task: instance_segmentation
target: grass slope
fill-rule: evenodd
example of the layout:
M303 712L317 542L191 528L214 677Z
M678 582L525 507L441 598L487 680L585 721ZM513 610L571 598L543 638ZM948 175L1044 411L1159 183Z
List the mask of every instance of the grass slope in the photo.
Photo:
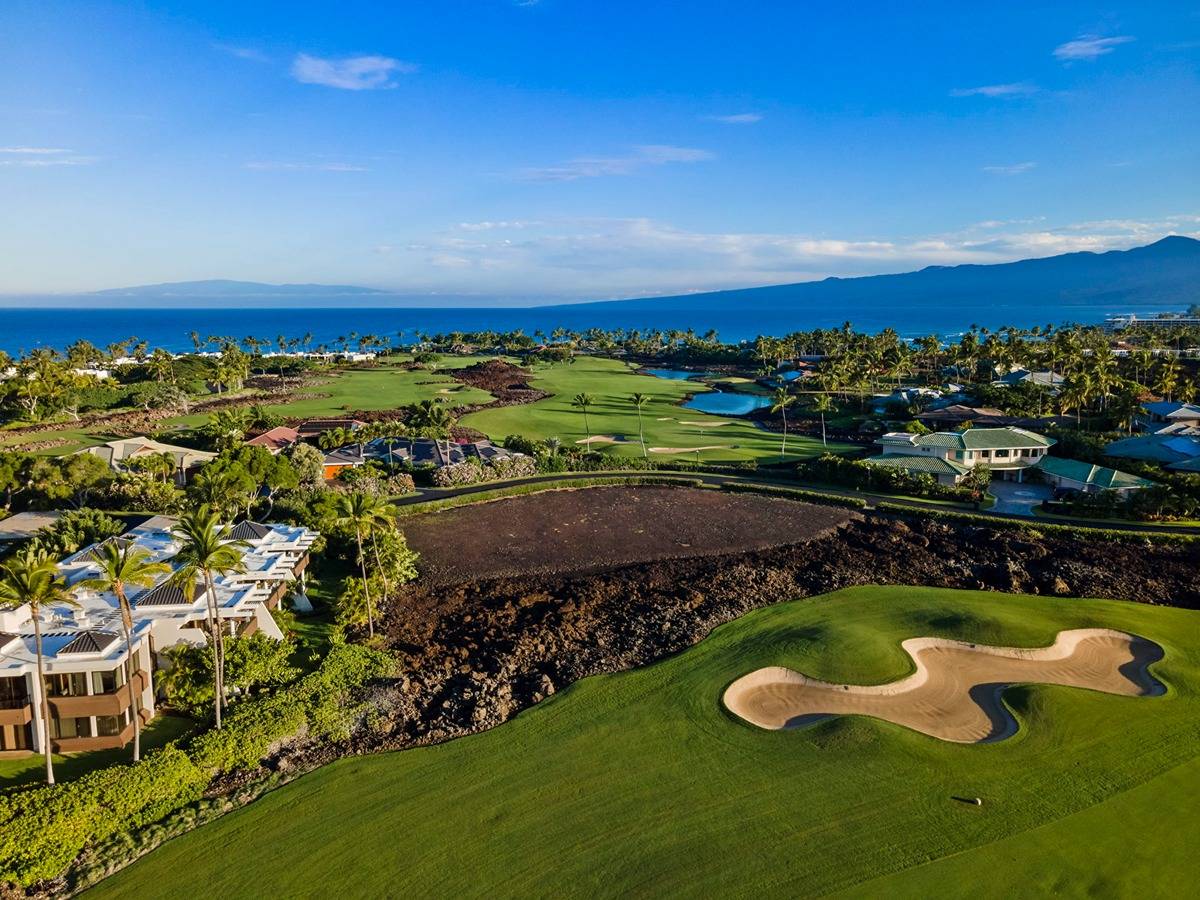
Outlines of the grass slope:
M1185 854L1123 854L1124 871L1107 859L1116 833L1153 842L1164 829L1181 832L1168 846L1188 847L1200 834L1188 804L1163 802L1163 790L1195 770L1200 734L1200 633L1195 612L1122 603L892 587L859 588L762 609L722 627L695 648L642 670L586 679L492 731L428 748L337 762L163 848L96 888L96 897L167 897L202 889L212 897L321 896L333 889L347 896L817 895L841 889L883 895L872 880L892 872L909 892L974 894L982 881L998 894L1019 894L1029 878L1046 885L1056 869L1085 872L1105 865L1108 892L1130 891L1138 883L1180 883L1191 871ZM1061 628L1107 625L1159 640L1167 654L1154 671L1170 688L1161 698L1128 698L1056 687L1012 688L1006 696L1022 724L1017 736L992 745L951 745L877 720L842 717L799 732L764 732L739 722L721 708L718 697L729 680L762 665L783 664L828 680L881 683L906 675L912 666L898 642L913 635L936 635L1018 646L1046 646ZM984 797L980 808L952 801L951 795ZM1085 893L1090 883L1057 884L1064 893ZM1145 823L1148 833L1129 835L1130 822ZM967 852L942 864L923 864Z
M701 459L779 461L781 436L755 427L752 423L732 417L719 417L679 407L687 395L710 390L703 384L636 374L625 362L604 358L578 357L574 363L538 367L532 385L554 395L532 404L484 410L467 416L462 423L486 433L495 440L514 433L533 438L559 437L565 445L586 438L583 414L570 403L581 391L591 394L596 400L588 415L592 435L623 435L630 443L619 445L593 445L595 449L613 456L641 456L638 438L638 415L628 399L636 391L652 397L642 414L647 447L687 448L727 444L729 449L701 451ZM793 435L788 438L788 459L800 459L817 455L823 449L819 441ZM653 455L664 461L674 459L695 460L695 453ZM708 428L696 425L685 425L680 422L729 422L733 424ZM830 444L830 450L844 449L843 445Z

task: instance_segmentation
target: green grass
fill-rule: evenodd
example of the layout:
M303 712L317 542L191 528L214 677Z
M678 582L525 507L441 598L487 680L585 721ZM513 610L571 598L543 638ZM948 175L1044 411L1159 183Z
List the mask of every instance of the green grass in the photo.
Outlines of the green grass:
M167 897L195 891L221 897L322 896L333 890L347 896L798 896L843 891L860 896L1036 895L1054 887L1064 894L1128 895L1149 884L1168 895L1195 876L1190 851L1200 837L1196 764L1200 733L1200 631L1196 612L1108 601L1057 599L902 587L862 588L761 609L718 629L700 645L658 664L627 673L586 679L491 731L428 748L339 761L165 846L97 888L96 897ZM882 682L906 675L912 664L898 644L907 636L936 635L1018 646L1047 645L1061 628L1108 625L1160 641L1167 653L1154 672L1169 685L1165 697L1139 699L1050 686L1013 688L1005 696L1022 726L1013 738L989 745L953 745L871 718L838 718L796 732L765 732L723 712L718 698L731 679L760 666L779 663L833 681ZM983 797L982 808L955 802L951 795ZM1058 872L1083 872L1084 881L1060 883Z
M700 452L701 460L744 460L779 461L781 436L755 427L751 422L733 417L719 417L679 407L685 396L709 390L703 384L636 374L627 363L606 358L578 357L574 363L536 367L533 385L554 395L532 404L483 410L465 417L462 424L478 429L496 440L515 433L530 438L558 437L568 446L586 437L583 414L571 405L574 396L585 391L596 399L588 414L592 435L623 435L629 443L614 445L593 445L594 449L611 456L638 456L642 453L638 438L638 417L628 398L637 391L652 398L642 413L647 447L685 448L721 445L729 448ZM817 456L822 450L819 440L791 435L788 440L788 458L794 460ZM660 460L695 460L695 453L653 455ZM707 428L680 422L715 423L725 421L733 424ZM831 442L829 449L835 452L848 448Z
M54 754L55 779L60 782L71 781L89 772L115 764L129 762L132 754L132 744L113 750L101 750L63 755ZM141 733L141 747L143 756L150 750L186 736L196 730L196 722L188 717L162 714L150 721ZM0 759L0 790L29 783L39 783L45 778L44 757L39 753L19 758Z

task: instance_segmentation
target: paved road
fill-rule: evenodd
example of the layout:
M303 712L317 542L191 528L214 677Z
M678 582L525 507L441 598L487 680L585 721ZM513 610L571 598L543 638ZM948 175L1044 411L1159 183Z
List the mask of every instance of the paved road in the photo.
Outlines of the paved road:
M1016 521L1035 526L1039 523L1150 534L1161 533L1200 536L1200 530L1183 526L1159 526L1137 523L1113 523L1082 519L1056 518L1052 520L1033 519L1026 513L1007 512L1002 509L977 512L966 507L931 504L917 499L899 498L858 491L747 476L665 471L613 470L614 471L557 473L507 481L499 481L454 488L425 488L414 494L401 497L394 501L397 506L413 506L438 500L484 493L519 486L612 477L645 477L678 479L684 481L699 481L708 485L742 484L810 490L865 501L870 509L882 503L918 510L960 512L1000 520Z

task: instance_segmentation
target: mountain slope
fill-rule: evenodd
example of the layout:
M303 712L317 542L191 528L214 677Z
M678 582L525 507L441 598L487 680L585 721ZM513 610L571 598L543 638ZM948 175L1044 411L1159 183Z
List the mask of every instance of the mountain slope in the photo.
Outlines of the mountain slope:
M1008 304L1018 300L1022 306L1086 306L1092 304L1147 306L1177 309L1200 301L1200 240L1173 235L1149 245L1124 251L1084 252L992 265L931 266L915 272L852 278L832 277L821 281L665 297L604 301L606 307L648 311L799 308L826 308L844 303L880 305L895 304L898 312L909 306Z

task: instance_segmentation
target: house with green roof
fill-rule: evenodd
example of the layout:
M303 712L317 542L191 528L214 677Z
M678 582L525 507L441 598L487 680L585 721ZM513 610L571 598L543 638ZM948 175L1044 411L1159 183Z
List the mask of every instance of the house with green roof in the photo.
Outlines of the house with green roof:
M1115 491L1121 493L1153 487L1154 482L1122 471L1085 462L1057 457L1045 456L1038 466L1045 482L1060 490L1071 490L1086 493L1098 493L1102 491Z
M973 428L955 432L938 432L922 435L899 432L885 434L875 442L882 450L881 455L864 460L867 464L901 468L914 473L932 474L944 485L956 485L976 465L985 465L998 477L1021 481L1024 470L1038 464L1056 442L1052 439L1025 429L1013 427Z

